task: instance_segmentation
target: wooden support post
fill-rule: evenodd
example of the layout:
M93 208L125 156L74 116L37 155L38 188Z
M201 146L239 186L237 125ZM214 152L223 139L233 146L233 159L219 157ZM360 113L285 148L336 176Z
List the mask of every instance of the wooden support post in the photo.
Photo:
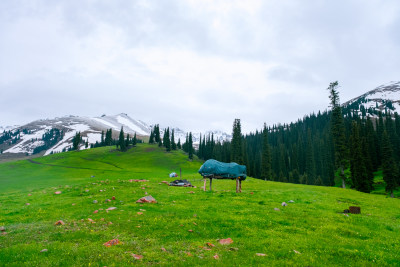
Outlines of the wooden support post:
M236 179L236 193L238 193L239 185L239 181L237 177Z
M204 191L206 191L206 178L204 176Z
M241 194L242 190L242 182L240 178L239 180L239 191Z
M212 178L210 178L210 191L212 191Z

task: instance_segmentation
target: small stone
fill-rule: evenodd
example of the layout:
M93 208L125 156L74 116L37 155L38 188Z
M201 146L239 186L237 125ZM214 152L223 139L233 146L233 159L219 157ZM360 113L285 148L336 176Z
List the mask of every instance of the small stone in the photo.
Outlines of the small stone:
M195 222L192 223L197 226L197 223Z
M109 207L111 208L107 208L106 211L116 210L118 208L116 207Z
M301 254L299 251L293 250L296 254Z
M278 208L274 208L275 211L280 211L280 209Z
M140 209L140 211L147 211L144 209Z
M168 251L163 247L160 249L165 252Z
M40 251L41 253L48 252L48 249L43 249Z
M186 193L193 194L196 192L192 191L191 191Z
M287 203L286 202L282 202L282 206L287 206Z
M85 191L86 193L90 191L91 190L87 189Z
M61 191L58 191L54 192L54 194L58 195L62 193Z
M115 195L114 197L113 195L112 200L116 200Z
M103 244L103 245L107 247L112 247L110 246L116 245L122 243L117 239L113 239Z
M1 226L0 229L1 232L4 232L6 230L4 226Z
M76 204L77 203L72 203L72 206L75 206Z
M189 231L188 229L188 232L192 232L194 231L190 229Z
M28 196L32 196L32 194L28 194Z
M255 193L251 192L249 193L253 195Z
M24 204L28 206L31 204L29 203Z
M95 224L96 223L93 219L89 218L88 219L88 220L90 223Z
M215 247L215 245L210 242L208 242L205 244L209 247Z
M97 200L93 200L93 203L96 204L99 202Z
M216 253L213 257L215 259L219 259L219 257Z
M136 203L157 203L156 199L150 195L143 197L136 201Z
M294 203L294 201L292 200L287 201L290 203Z
M228 239L223 239L219 240L219 243L223 245L229 244L233 243L233 240L230 238L226 238Z
M95 214L99 212L100 211L96 210L93 212Z
M142 215L144 213L142 212L137 212L138 215Z
M60 220L56 222L55 225L65 225L65 223L61 220Z
M260 253L256 253L256 256L260 256L265 257L266 255L267 254Z
M143 259L143 255L132 254L133 258L137 260L139 260Z
M228 250L233 251L238 251L239 249L240 248L233 247Z

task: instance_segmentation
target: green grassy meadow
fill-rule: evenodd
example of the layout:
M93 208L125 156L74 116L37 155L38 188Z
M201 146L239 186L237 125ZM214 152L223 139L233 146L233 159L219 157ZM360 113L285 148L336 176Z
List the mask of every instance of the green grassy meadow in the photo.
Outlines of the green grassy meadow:
M195 266L199 265L248 266L260 265L271 266L400 266L400 200L377 194L367 194L348 189L267 182L250 178L242 183L243 193L235 194L235 180L213 180L213 191L203 192L201 176L197 172L202 162L195 160L191 163L182 151L165 152L156 145L141 144L124 153L117 151L111 146L76 152L62 153L29 160L0 163L0 226L5 228L0 234L0 266L110 266L143 265ZM182 168L182 177L191 181L195 188L170 187L160 182L174 180L167 175L174 171L178 173ZM157 199L158 204L137 204L136 200L147 194ZM361 206L361 214L342 214L350 206ZM113 239L118 239L121 243L108 247L102 245ZM232 238L233 244L221 245L219 239ZM130 182L131 179L147 179L147 182ZM62 220L66 225L55 226L57 220ZM132 254L143 255L142 259L135 259ZM285 207L281 206L283 201L289 204ZM107 211L111 206L117 209Z

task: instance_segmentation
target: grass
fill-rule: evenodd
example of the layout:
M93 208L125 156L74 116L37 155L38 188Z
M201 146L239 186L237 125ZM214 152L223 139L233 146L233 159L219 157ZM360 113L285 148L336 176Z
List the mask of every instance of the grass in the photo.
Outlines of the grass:
M117 152L110 147L58 154L35 159L39 164L26 161L11 162L0 164L0 225L5 227L7 235L0 235L0 265L11 266L122 266L134 264L145 265L236 265L243 266L256 265L279 266L395 266L400 264L400 201L381 195L364 194L353 190L269 182L249 178L243 182L243 193L235 194L235 181L218 180L213 182L213 192L205 192L201 190L202 181L197 173L201 161L188 161L186 155L179 151L167 153L155 146L142 144L126 153ZM179 173L180 167L184 178L190 179L197 188L170 187L160 182L164 180L170 181L168 174L173 171ZM157 199L158 204L136 204L136 200L147 193ZM361 206L361 215L344 215L343 210L353 205ZM122 243L108 248L102 244L113 239L117 239ZM232 238L233 243L229 245L220 245L218 239ZM147 179L149 182L130 182L129 179ZM63 220L66 225L60 226L53 225L57 220ZM131 254L143 255L143 259L137 261ZM283 208L280 203L294 200ZM215 245L208 250L207 241ZM118 208L107 212L108 207ZM59 196L54 191L63 191ZM267 256L256 256L260 252Z

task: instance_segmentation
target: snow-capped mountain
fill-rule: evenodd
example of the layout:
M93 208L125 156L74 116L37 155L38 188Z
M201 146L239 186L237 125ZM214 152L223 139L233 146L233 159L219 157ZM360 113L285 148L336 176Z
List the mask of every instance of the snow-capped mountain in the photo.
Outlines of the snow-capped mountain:
M90 117L68 116L51 119L37 120L22 126L8 127L0 127L0 152L5 153L16 153L28 155L41 152L45 155L66 151L72 144L72 140L76 133L80 132L83 140L90 147L91 144L100 143L101 139L101 132L112 128L114 140L118 138L121 127L123 127L124 132L132 137L135 133L140 140L149 136L153 126L149 125L142 121L133 119L124 113L111 116L103 115L99 117ZM214 140L221 141L230 140L230 135L219 131L213 132L206 132L205 135L214 134ZM179 128L174 128L174 133L176 142L180 139L181 143L185 142L187 133ZM193 142L196 147L200 140L200 133L193 133ZM85 145L81 144L80 149L86 149ZM164 127L160 126L160 131L162 135Z
M400 82L398 81L396 82L391 82L380 86L358 97L344 103L343 106L359 112L360 113L366 115L375 116L380 111L384 113L389 112L393 113L395 112L400 113Z

